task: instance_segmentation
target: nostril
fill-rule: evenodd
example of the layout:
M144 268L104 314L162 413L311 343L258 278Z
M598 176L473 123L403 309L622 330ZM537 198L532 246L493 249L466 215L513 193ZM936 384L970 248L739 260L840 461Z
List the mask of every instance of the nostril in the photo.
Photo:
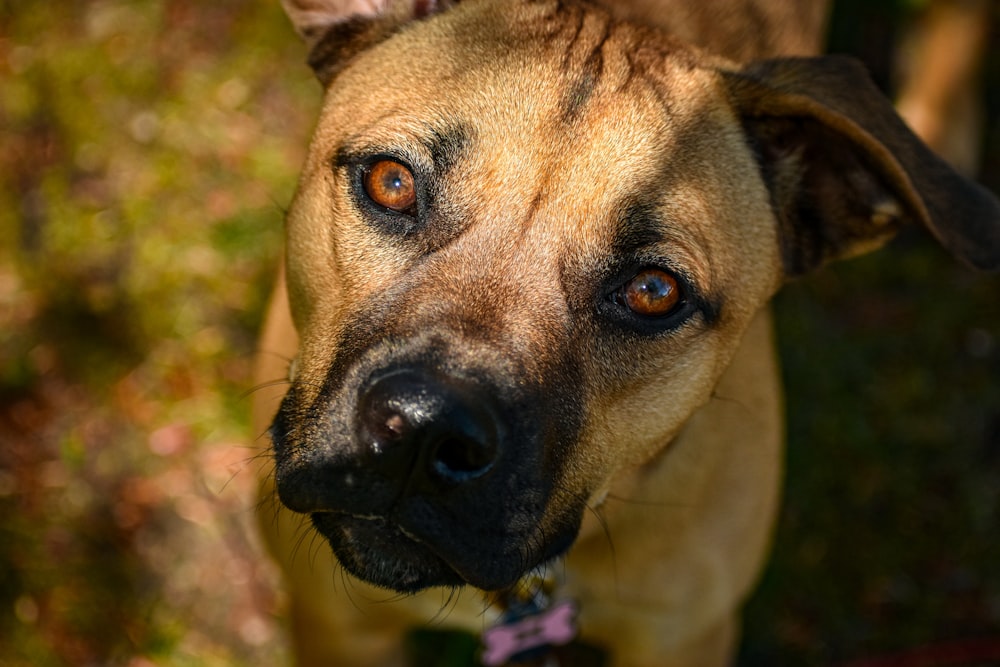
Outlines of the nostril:
M451 379L443 380L416 370L406 369L383 375L373 380L360 394L358 409L358 435L373 457L371 463L393 478L423 479L436 486L442 484L458 484L475 479L487 473L497 459L500 439L498 421L490 400L473 386Z
M434 472L445 481L460 483L482 476L490 470L496 458L497 449L495 439L491 438L478 439L453 435L439 439L432 453L430 463Z

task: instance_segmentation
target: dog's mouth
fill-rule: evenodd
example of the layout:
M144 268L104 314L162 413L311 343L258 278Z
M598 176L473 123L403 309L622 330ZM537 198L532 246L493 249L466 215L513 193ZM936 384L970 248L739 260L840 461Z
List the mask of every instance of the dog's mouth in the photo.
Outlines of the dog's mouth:
M378 586L402 593L410 593L434 586L459 586L469 583L447 561L417 539L403 531L400 527L378 517L358 517L335 513L314 513L311 517L316 529L327 539L345 570L354 576Z
M515 545L519 540L508 542L498 548L484 548L477 539L464 546L448 540L449 544L435 544L412 533L399 524L381 517L354 516L336 512L319 512L311 515L312 522L319 533L327 539L342 566L352 575L377 586L401 593L412 593L431 587L453 587L469 585L482 590L497 591L512 587L527 573L563 554L574 540L576 530L565 532L536 553L530 554Z

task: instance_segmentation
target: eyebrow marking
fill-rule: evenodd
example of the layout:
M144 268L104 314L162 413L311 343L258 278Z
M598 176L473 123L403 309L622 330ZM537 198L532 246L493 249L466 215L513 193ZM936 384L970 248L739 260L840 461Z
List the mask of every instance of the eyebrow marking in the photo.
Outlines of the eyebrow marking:
M430 155L436 177L440 178L449 172L464 156L470 146L472 131L466 124L457 123L446 127L434 129L422 143Z
M665 236L662 221L655 204L647 202L633 202L623 206L613 238L614 253L618 256L632 255L647 247L663 241Z

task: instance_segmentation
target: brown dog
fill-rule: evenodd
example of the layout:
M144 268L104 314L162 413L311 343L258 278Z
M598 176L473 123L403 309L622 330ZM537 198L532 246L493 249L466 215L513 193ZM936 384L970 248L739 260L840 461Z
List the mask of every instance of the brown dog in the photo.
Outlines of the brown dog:
M276 464L263 493L282 502L261 512L269 542L287 574L297 655L304 665L402 665L406 629L429 622L445 607L446 623L479 632L500 612L460 586L494 592L523 588L536 576L556 599L577 600L582 640L605 647L616 665L697 667L726 664L737 633L738 609L761 568L775 518L782 455L780 403L766 303L785 281L837 258L875 249L905 223L922 224L958 257L987 270L1000 266L1000 206L987 192L957 176L914 137L856 64L841 58L751 59L809 53L818 45L824 8L814 1L588 2L569 0L286 0L289 15L311 47L311 63L327 89L323 111L287 222L287 276L278 285L261 348L260 381L282 378L292 357L291 386L257 396L259 428L270 422ZM332 546L337 560L298 547L302 514ZM388 602L383 588L408 594Z

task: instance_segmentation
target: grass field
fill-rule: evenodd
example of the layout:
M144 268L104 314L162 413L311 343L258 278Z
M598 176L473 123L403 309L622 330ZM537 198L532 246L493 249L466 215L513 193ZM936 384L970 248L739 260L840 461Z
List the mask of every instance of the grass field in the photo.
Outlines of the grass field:
M250 360L273 268L281 251L282 209L289 201L319 100L319 89L303 62L303 51L274 0L104 0L35 2L0 0L0 666L117 665L278 665L283 659L281 591L253 533L254 481L247 465L266 445L248 431ZM771 565L746 614L744 665L821 665L936 643L1000 637L1000 281L959 267L916 229L883 251L789 286L778 298L779 329L788 390L789 446L787 497ZM844 3L834 23L834 45L862 55L889 86L887 26L896 26L906 7L886 2ZM986 77L983 181L1000 191L1000 54L994 46Z

